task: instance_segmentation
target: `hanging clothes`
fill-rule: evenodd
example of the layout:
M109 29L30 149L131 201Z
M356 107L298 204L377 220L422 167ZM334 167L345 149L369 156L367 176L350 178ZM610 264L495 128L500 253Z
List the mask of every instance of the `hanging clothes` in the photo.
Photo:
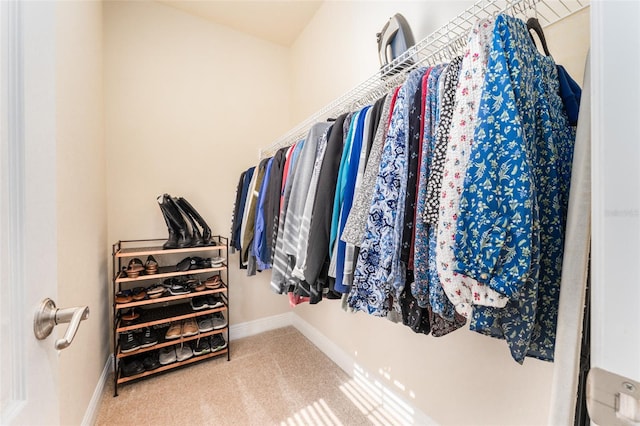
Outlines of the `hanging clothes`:
M265 169L264 176L260 187L256 204L256 210L254 230L254 237L251 250L250 255L254 257L256 261L256 266L258 270L265 270L271 267L270 259L265 257L266 252L265 248L266 244L265 204L267 197L267 186L269 181L274 157L268 159Z
M384 122L378 128L370 152L363 177L362 184L355 193L353 205L346 223L341 237L345 242L353 244L356 246L361 246L364 236L368 213L372 198L384 143L385 143L393 109L400 89L400 85L386 99L382 109L381 118Z
M409 101L415 92L426 69L421 68L411 72L398 94L382 155L366 226L365 237L361 247L354 275L354 283L348 298L349 307L356 310L363 310L375 316L386 316L390 308L400 313L398 301L404 284L404 272L401 268L399 255L402 237L402 220L404 216L404 201L406 190L408 154L407 150Z
M332 203L335 193L335 184L337 177L344 140L345 133L344 128L349 126L350 116L343 114L336 119L327 143L327 147L318 178L318 184L312 212L309 234L309 241L314 242L307 247L306 266L303 271L305 279L300 285L311 297L311 303L318 303L321 299L326 280L326 271L328 271L328 250L332 211Z
M291 275L301 282L305 279L304 275L304 271L306 267L306 258L308 249L312 215L314 206L315 198L318 187L320 172L324 159L330 135L334 125L332 124L326 129L321 138L318 147L308 191L306 196L300 228L300 234L296 257L296 262Z
M264 246L261 252L261 259L271 268L277 233L280 210L280 197L282 190L282 182L287 153L290 147L283 147L278 150L273 158L267 186L267 191L264 209L264 220L265 224L264 241Z
M349 213L352 207L353 197L359 174L361 179L366 159L366 143L363 144L365 128L368 129L371 119L370 110L371 106L366 106L360 111L353 135L350 152L344 174L343 199L339 209L339 214L337 235L341 235ZM331 263L335 265L335 274L333 275L336 279L334 286L336 292L343 293L347 292L351 283L344 280L344 276L345 258L347 254L347 244L338 237L336 240L336 250L334 250L334 258ZM353 263L353 246L349 250L350 262ZM341 177L339 174L339 182Z
M557 70L552 59L541 55L533 45L523 22L506 15L499 15L496 19L484 86L485 95L481 101L474 143L460 204L456 242L457 271L484 283L511 299L503 309L474 306L471 328L478 332L506 339L513 358L521 364L527 355L548 360L553 359L565 221L574 133L566 118L558 92Z
M289 266L289 260L284 249L286 242L283 238L286 224L286 214L288 207L292 188L297 168L297 159L304 146L305 141L303 140L294 145L291 150L290 155L285 165L286 171L283 175L283 190L281 200L281 209L278 224L278 230L276 240L276 247L274 254L271 282L270 283L272 289L280 294L288 292L287 277Z
M495 19L484 19L475 24L470 33L461 67L459 82L456 91L449 141L446 151L441 184L441 201L439 207L436 253L437 272L446 295L455 307L457 312L468 318L471 313L473 304L501 307L505 306L508 300L505 296L472 278L456 272L454 250L460 199L469 161L469 155L473 141L477 114L481 96Z

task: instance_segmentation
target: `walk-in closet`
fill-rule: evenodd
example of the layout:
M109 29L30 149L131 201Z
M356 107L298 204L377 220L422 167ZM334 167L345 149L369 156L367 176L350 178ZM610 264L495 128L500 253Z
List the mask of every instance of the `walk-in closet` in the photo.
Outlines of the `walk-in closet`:
M640 178L637 174L640 92L634 73L640 63L639 5L635 2L592 0L361 1L349 0L158 0L16 1L2 3L2 156L2 279L2 338L2 424L439 425L581 425L640 421L639 292L624 273L640 253Z

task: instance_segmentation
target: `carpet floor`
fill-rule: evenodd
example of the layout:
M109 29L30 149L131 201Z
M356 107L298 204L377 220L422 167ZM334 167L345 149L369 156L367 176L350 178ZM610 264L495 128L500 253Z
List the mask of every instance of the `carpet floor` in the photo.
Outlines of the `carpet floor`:
M288 426L311 425L384 425L401 423L367 395L366 389L360 389L350 377L293 327L286 327L231 342L231 362L223 356L119 386L119 397L113 397L113 376L105 387L95 425L273 425Z

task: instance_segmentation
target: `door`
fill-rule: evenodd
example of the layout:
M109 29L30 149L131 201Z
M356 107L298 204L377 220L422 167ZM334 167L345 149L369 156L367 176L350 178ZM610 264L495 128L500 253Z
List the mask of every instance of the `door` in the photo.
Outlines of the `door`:
M640 424L640 328L640 273L637 268L640 263L640 78L640 27L636 24L640 18L640 1L593 1L592 6L592 48L591 65L593 86L592 107L592 240L591 367L588 387L589 413L596 424ZM615 414L615 408L627 410L627 415ZM635 416L637 423L631 422L630 416Z
M0 152L0 230L1 234L0 259L0 312L1 424L58 424L60 417L58 412L57 355L54 345L56 331L45 340L37 340L34 335L34 313L46 296L55 300L57 287L56 220L55 196L56 192L55 121L55 2L0 1L0 55L1 104L0 127L1 131Z

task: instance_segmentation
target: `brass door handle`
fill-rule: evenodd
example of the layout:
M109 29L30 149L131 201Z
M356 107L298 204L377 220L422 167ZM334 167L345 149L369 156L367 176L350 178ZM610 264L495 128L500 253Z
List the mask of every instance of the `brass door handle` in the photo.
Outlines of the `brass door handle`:
M57 339L55 343L55 349L60 350L68 347L72 342L75 336L81 321L89 318L89 307L87 306L59 309L51 299L45 298L41 304L34 317L34 334L38 340L42 340L49 336L56 325L63 323L70 323L62 339Z

